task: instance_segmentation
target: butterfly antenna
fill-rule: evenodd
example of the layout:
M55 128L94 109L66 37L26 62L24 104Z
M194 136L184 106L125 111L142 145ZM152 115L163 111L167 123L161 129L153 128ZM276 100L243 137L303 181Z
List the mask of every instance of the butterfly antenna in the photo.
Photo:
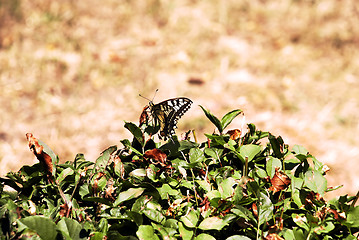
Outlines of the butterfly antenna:
M156 89L155 93L152 99L152 103L154 99L159 89Z
M156 94L158 91L158 89L156 89L155 93L151 101L149 98L148 98L140 94L138 95L141 97L151 102L153 102L154 98L155 98Z
M146 97L141 95L140 93L139 96L149 101L152 101Z

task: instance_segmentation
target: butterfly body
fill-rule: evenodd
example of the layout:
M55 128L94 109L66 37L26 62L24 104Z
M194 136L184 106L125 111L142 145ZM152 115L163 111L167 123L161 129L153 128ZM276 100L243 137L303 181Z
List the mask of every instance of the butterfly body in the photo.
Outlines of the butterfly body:
M152 119L154 123L154 126L159 126L160 133L159 137L165 140L176 132L174 130L176 127L178 120L182 117L184 113L188 111L191 106L192 102L190 99L184 97L175 98L171 99L155 104L151 100L148 106L145 107L141 115L140 120L140 124L147 123Z

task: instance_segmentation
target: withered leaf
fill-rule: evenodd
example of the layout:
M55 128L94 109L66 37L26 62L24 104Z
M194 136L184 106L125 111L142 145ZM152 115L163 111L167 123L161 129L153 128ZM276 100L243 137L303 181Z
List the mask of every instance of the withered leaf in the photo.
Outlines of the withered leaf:
M275 233L283 230L284 220L282 217L277 217L275 220L275 224L269 227L269 233Z
M72 207L71 209L67 203L63 203L65 204L60 205L60 209L59 213L60 217L68 217L70 215Z
M35 138L32 133L27 133L26 136L29 146L30 149L34 154L41 164L43 164L48 174L48 175L52 175L53 168L52 164L52 160L50 156L46 153L44 152L44 148L41 144L40 146L38 139Z
M272 233L268 234L265 238L265 240L283 240L285 239L281 237L277 234L275 233Z
M96 195L98 191L98 184L100 179L104 176L105 176L105 173L101 172L99 172L94 180L93 184L92 188L93 186L93 190Z
M258 217L258 210L257 206L255 202L253 202L252 205L252 210L255 217Z
M165 163L167 159L167 155L165 153L158 149L150 149L152 150L147 150L144 155L145 159L146 158L152 159L160 163L165 164Z
M113 179L109 179L108 184L107 182L107 187L105 191L105 198L112 201L115 201L115 199L113 195L115 190L114 186L112 185L114 184Z
M205 197L201 203L199 203L199 206L201 206L201 212L206 212L210 207L210 202L207 196L205 196Z
M274 191L272 192L274 193L278 192L287 188L291 182L291 180L286 174L281 171L279 171L279 168L276 168L275 171L275 173L273 177L270 181L272 185L269 189L270 190Z
M240 138L241 134L241 130L237 129L233 129L233 130L226 131L228 132L226 133L230 135L230 139L235 140L239 138Z
M336 211L338 210L331 209L327 209L329 210L326 212L331 213L333 214L335 219L339 221L347 218L344 217L346 216L341 214L340 214Z

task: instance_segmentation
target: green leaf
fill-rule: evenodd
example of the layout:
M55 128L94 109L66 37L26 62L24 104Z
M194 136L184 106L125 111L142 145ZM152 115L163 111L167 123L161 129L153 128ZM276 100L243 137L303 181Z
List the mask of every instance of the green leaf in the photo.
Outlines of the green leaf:
M305 215L303 214L299 214L293 213L292 216L293 221L300 227L306 230L306 231L310 231L310 227L308 223L308 221Z
M282 163L280 159L276 158L270 156L266 164L266 169L267 173L270 178L274 178L273 177L275 173L275 169L278 168L279 168L280 171L282 168Z
M212 190L205 194L205 196L207 196L209 200L216 199L214 198L219 198L220 200L221 196L221 193L217 190Z
M347 222L351 227L358 228L359 226L359 206L357 206L355 207L350 209L347 213Z
M204 192L208 192L211 191L211 185L208 181L204 180L196 180L195 182L204 190L206 191Z
M117 206L122 203L122 202L127 201L134 198L137 198L144 192L145 188L131 188L125 191L120 193L113 205L116 207Z
M35 232L43 239L56 239L56 235L58 234L57 230L56 225L52 220L46 217L42 216L29 216L29 217L18 219L19 222L23 224L29 229Z
M138 178L142 178L146 177L146 170L142 168L138 168L129 173L130 176Z
M141 130L138 126L133 123L129 122L125 122L125 123L124 127L130 131L133 135L136 140L142 145L140 146L144 146L144 143L143 134Z
M136 153L136 155L142 156L143 154L136 149L137 148L132 147L131 143L128 139L125 139L120 141L124 146L126 148L131 149L132 152Z
M217 117L216 117L211 113L203 107L200 105L199 105L202 109L209 120L215 125L221 135L223 131L222 123L221 125L221 123Z
M265 194L260 192L260 203L258 207L258 220L260 225L268 221L272 218L273 214L273 211L274 207L269 197Z
M325 222L321 224L319 225L321 226L319 226L315 228L314 227L314 232L319 235L323 233L329 233L333 230L335 229L335 224L334 226L333 222Z
M297 154L307 155L308 153L307 149L302 146L298 145L294 145L292 150Z
M188 229L182 222L178 222L178 226L180 235L181 236L183 240L191 240L194 234L194 230Z
M284 162L285 166L284 169L287 170L291 170L297 167L301 162L298 158L293 158L289 159L285 159Z
M179 145L178 151L183 151L190 150L190 149L198 147L200 145L197 143L186 140L181 141L179 142L180 146Z
M238 219L237 215L232 213L229 213L227 214L222 218L224 222L227 225L234 223L238 221Z
M77 153L76 155L73 164L74 162L74 167L77 168L78 168L78 164L83 162L87 162L86 161L85 157L83 153Z
M324 164L320 162L313 156L309 154L308 153L308 158L309 158L313 161L314 165L314 169L322 173L323 175L325 171L323 169Z
M234 189L233 187L236 182L236 180L234 178L230 177L224 180L219 184L218 185L218 190L221 194L221 198L224 199L226 199L233 196L234 194Z
M123 178L123 177L125 173L124 163L122 162L118 162L115 166L114 170L116 175L121 178Z
M191 150L190 148L189 159L190 163L194 163L203 162L205 159L204 152L197 148L192 148Z
M239 150L240 154L243 158L244 160L247 156L248 158L248 162L252 161L257 154L261 151L261 146L252 144L247 144L249 145L245 145L241 146Z
M246 195L243 192L243 188L240 184L235 187L233 202L235 204L240 204L240 202L243 198Z
M82 226L76 221L75 220L64 217L57 223L57 229L58 229L65 235L67 239L72 240L85 239L87 238L81 238L80 235L80 231L82 230Z
M90 240L103 240L106 236L106 234L101 232L93 232L91 235L91 236Z
M180 217L180 219L186 227L191 228L195 228L197 225L199 219L199 215L198 214L195 210L192 210L189 212L184 216Z
M171 188L170 185L166 184L163 184L162 187L158 188L157 189L162 199L164 199L164 200L168 198L168 195L177 196L181 194L176 190Z
M253 194L258 198L259 198L258 193L263 189L259 186L259 182L255 181L251 181L247 182L247 191L252 194ZM244 179L243 179L244 181L246 180Z
M167 219L164 225L165 227L174 229L178 229L178 220L174 219Z
M261 177L259 178L264 178L268 176L267 172L263 169L261 168L256 168L256 172L257 176Z
M299 227L294 227L293 230L289 229L285 230L284 234L283 235L284 239L293 240L303 240L307 239L302 229L298 228Z
M162 145L159 149L164 152L168 152L169 150L170 154L169 153L168 157L171 157L175 155L179 154L180 141L179 143L178 138L176 135L173 135L171 139L168 140L166 144Z
M221 120L221 125L223 129L224 130L233 120L233 119L243 112L242 110L238 109L227 113L228 114L225 114Z
M79 188L79 193L81 197L82 198L83 198L87 195L90 194L89 188L87 184L83 184L85 185L81 185Z
M225 239L228 240L251 240L251 239L245 236L238 235L234 235Z
M221 146L225 145L229 139L229 137L228 136L209 134L204 134L208 139L212 140L212 142L211 147L213 144L213 143L214 143Z
M218 217L208 217L210 218L205 218L200 224L198 227L199 229L204 230L220 230L225 226L227 225L225 221L222 219Z
M162 239L171 240L175 240L175 239L172 235L177 232L176 230L169 228L164 227L163 225L157 224L152 222L151 224L155 230L157 230L161 236Z
M141 212L144 214L145 214L145 216L154 221L158 223L162 223L161 224L165 222L165 216L159 211L155 209L146 209Z
M126 213L130 218L133 222L135 222L137 226L139 226L143 224L143 219L142 214L141 214L137 212L128 210L127 212L126 210Z
M221 157L223 153L223 149L215 148L205 148L204 151L205 154L216 160L215 163L219 163L221 161L220 157Z
M327 182L326 178L322 175L322 173L316 170L310 170L306 172L304 178L304 182L305 186L317 193L321 194L323 197L327 187Z
M300 194L300 189L302 188L304 181L303 179L299 178L293 176L291 179L291 196L294 202L295 203L296 203L298 207L301 207L304 203L302 201Z
M277 158L282 158L284 155L281 150L282 150L283 144L281 137L276 138L276 137L270 134L268 137L269 141L274 153Z
M111 146L102 152L100 156L97 158L94 169L93 170L94 173L104 171L109 161L111 154L117 150L117 146Z
M208 234L203 233L201 234L194 238L196 239L193 240L215 240L217 239L212 236Z
M145 205L148 201L148 196L146 195L144 196L142 196L136 199L132 206L131 211L138 212L140 212L143 208L144 210Z
M151 239L156 240L160 240L160 239L154 232L154 228L152 226L148 225L141 225L140 227L139 225L138 231L136 233L137 237L141 240L147 240Z
M60 183L60 185L62 181L68 176L74 174L74 170L71 168L67 168L65 169L61 172L57 178L58 183Z

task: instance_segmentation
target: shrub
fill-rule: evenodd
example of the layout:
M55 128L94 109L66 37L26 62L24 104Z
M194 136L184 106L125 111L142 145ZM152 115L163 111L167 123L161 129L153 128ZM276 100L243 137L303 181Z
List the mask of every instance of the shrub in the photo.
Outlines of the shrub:
M245 132L238 129L231 130L224 134L224 129L242 112L238 109L228 113L220 120L202 107L205 114L218 130L218 134L205 134L208 140L202 143L190 141L187 133L183 141L174 136L167 143L155 142L150 133L154 128L146 127L141 128L127 121L124 126L134 135L132 141L127 139L121 140L122 148L112 146L105 150L95 162L86 161L83 154L77 154L74 161L59 164L59 159L47 145L27 133L30 148L41 162L32 166L24 166L17 172L11 172L1 179L0 194L1 192L0 209L1 239L19 239L29 237L47 239L213 239L239 240L250 239L357 239L354 235L359 229L359 207L355 207L356 197L343 196L326 202L322 197L328 189L325 177L326 167L313 156L303 147L296 145L290 149L284 142L282 138L257 130L254 124L249 124Z

